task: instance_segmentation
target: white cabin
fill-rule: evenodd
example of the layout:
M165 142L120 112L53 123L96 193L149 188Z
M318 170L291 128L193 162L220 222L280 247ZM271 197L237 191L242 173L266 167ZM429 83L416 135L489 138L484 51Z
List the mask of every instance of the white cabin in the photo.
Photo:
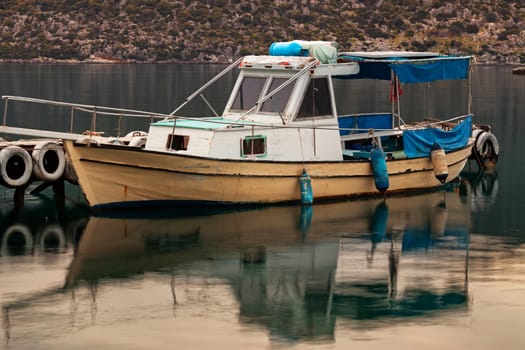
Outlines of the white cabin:
M229 159L256 159L278 161L337 161L343 158L332 77L343 75L357 74L360 70L358 64L353 62L347 63L323 64L311 57L271 56L245 56L239 66L240 72L222 115L214 118L191 119L174 117L151 124L145 149L155 151L185 153L198 156Z

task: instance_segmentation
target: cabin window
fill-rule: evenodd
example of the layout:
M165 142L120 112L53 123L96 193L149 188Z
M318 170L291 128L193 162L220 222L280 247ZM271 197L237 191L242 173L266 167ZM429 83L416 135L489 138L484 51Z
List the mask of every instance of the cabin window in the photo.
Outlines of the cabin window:
M241 156L245 157L250 155L261 156L266 156L266 136L260 135L255 135L253 136L248 136L241 139Z
M231 108L231 109L236 110L248 110L254 106L261 96L261 92L263 88L266 81L266 77L245 77L242 82Z
M169 134L167 139L166 146L167 149L178 150L187 150L189 141L189 136L185 135L177 135Z
M300 110L297 116L297 119L310 118L320 116L332 115L332 107L331 103L328 79L326 78L314 78L316 79L311 79L303 100L301 106Z
M262 104L261 111L266 112L283 113L292 91L294 86L293 84L289 84L269 99ZM281 78L273 78L269 88L268 93L272 92L275 89L282 85L282 84L289 79Z

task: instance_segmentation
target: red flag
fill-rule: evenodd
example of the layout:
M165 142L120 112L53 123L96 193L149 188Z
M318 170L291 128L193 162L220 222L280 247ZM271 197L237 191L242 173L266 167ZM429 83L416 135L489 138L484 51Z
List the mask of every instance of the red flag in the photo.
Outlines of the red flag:
M398 96L400 96L403 94L403 90L401 88L401 84L399 80L396 75L394 75L391 81L390 94L390 101L393 102L397 101Z

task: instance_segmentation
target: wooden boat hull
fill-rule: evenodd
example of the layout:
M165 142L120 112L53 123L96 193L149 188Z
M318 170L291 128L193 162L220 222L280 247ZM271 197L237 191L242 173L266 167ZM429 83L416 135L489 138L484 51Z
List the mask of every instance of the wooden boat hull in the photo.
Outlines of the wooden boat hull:
M65 148L77 174L79 183L90 206L97 208L116 206L142 206L150 204L159 204L164 201L246 204L251 203L272 203L300 201L301 197L298 179L304 169L310 175L314 199L375 195L380 194L375 187L373 173L369 162L362 161L308 162L275 162L256 160L227 160L190 156L181 154L146 151L137 148L106 145L88 145L65 141ZM441 185L434 175L430 157L393 160L387 162L390 184L388 192L395 192L433 188ZM469 142L466 147L446 155L449 175L447 181L455 179L464 167L471 153L473 142Z

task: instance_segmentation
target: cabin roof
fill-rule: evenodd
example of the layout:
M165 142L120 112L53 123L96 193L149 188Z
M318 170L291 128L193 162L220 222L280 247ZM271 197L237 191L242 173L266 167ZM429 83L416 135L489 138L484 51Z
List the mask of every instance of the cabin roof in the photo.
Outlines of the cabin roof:
M253 55L245 56L240 65L241 68L271 68L299 70L303 68L311 62L317 59L313 57L293 56L275 56L263 55L257 56Z
M349 56L358 58L369 59L391 59L396 58L413 59L432 58L442 56L438 53L434 52L426 52L404 51L371 51L369 52L358 51L354 52L343 52L339 53L339 56Z
M247 120L230 119L221 117L213 117L211 118L192 119L182 118L177 118L175 126L176 127L191 129L209 129L207 130L220 129L227 127L225 126L235 127L239 127L243 125L252 125L254 122ZM173 127L173 123L174 119L166 119L150 124L156 126L162 126Z

